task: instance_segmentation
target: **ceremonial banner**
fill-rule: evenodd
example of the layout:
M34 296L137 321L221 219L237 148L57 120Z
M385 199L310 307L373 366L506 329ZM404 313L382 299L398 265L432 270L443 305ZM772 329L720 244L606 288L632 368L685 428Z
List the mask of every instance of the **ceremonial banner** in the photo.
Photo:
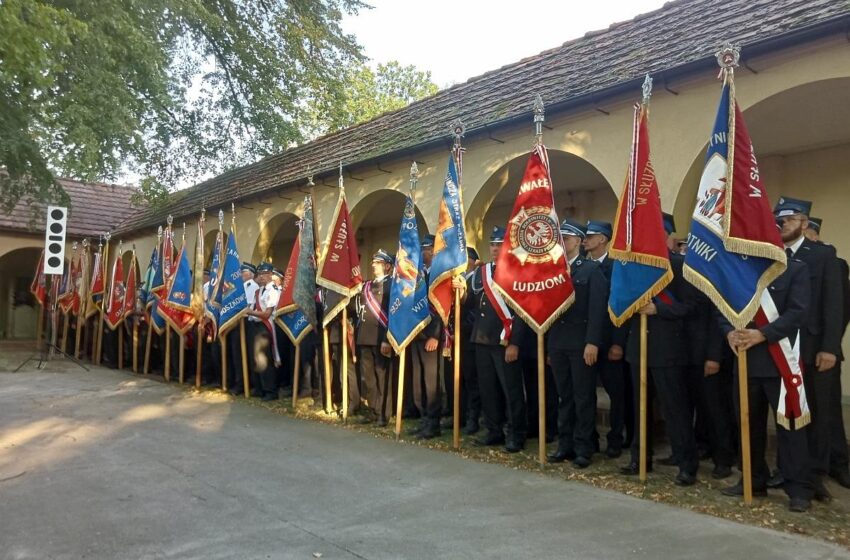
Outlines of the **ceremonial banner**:
M221 279L223 271L223 231L218 231L216 237L213 250L210 271L209 291L205 302L204 313L210 329L210 336L213 341L218 337L219 320L221 307Z
M220 290L219 336L224 336L230 329L239 324L239 320L247 313L246 295L240 269L241 263L237 249L235 228L233 225L228 238L224 261Z
M87 295L87 280L89 272L89 268L88 264L89 258L87 247L84 246L79 257L77 269L77 274L74 280L74 293L71 308L71 312L75 315L79 317L83 310L83 306L86 301Z
M204 314L205 307L204 286L203 274L205 261L204 254L204 218L203 213L197 224L197 233L194 257L192 281L192 286L191 307L195 322L200 322Z
M46 303L46 278L43 269L44 250L42 251L38 261L34 276L30 287L30 291L40 306L44 307Z
M98 313L103 298L103 294L105 287L104 282L103 271L104 265L103 260L102 249L100 246L92 259L91 280L89 284L88 296L86 306L85 318L88 318Z
M421 249L414 203L410 195L406 200L400 228L398 251L396 255L390 292L390 297L387 338L398 354L427 326L431 319L429 305L428 289L422 268ZM451 285L449 281L449 300L447 306L451 306ZM450 175L454 166L450 163Z
M74 290L74 286L73 279L76 274L77 260L75 253L69 263L65 267L61 282L59 286L59 294L57 302L61 312L67 315L70 311L73 304Z
M136 272L137 264L135 252L133 250L127 274L126 286L123 304L123 311L125 319L136 311L137 274Z
M429 277L428 298L444 324L447 324L453 301L452 278L465 272L467 265L467 247L464 226L464 213L458 172L454 155L450 155L448 168L439 209L438 224L434 242L433 257Z
M124 302L125 290L122 258L119 250L114 261L109 286L109 290L106 301L106 305L105 320L108 327L113 331L120 325L124 318Z
M332 217L330 229L316 277L316 283L327 289L327 309L323 319L324 325L329 324L333 319L348 303L351 297L360 291L363 282L361 272L358 251L352 227L346 202L344 189L340 188L339 198Z
M156 245L152 251L148 266L146 270L143 282L141 288L141 300L146 309L153 305L154 294L152 289L159 269L158 248Z
M286 268L281 286L281 294L274 314L276 322L295 345L299 344L303 337L313 329L308 318L295 302L294 297L300 255L301 233L296 239Z
M614 259L611 278L609 301L609 314L615 326L621 326L642 307L650 302L672 281L673 275L669 259L658 184L651 164L646 105L635 104L633 138L627 177L619 203L608 258Z
M298 238L300 242L298 255L297 268L292 297L294 303L304 314L308 321L314 328L318 328L318 320L316 314L316 258L315 254L312 200L308 195L305 199L304 213L299 225L300 230Z
M734 88L728 81L723 88L714 128L711 134L687 243L684 271L685 278L707 295L733 326L743 328L753 319L760 304L761 292L786 269L786 257L783 244L764 189L748 132L734 98Z
M554 205L553 190L546 147L538 144L531 153L506 230L506 237L496 262L494 277L495 286L510 307L538 334L547 331L551 323L567 310L574 300L574 291L560 234L559 223Z
M189 261L183 244L178 255L171 279L167 283L169 287L166 297L159 302L157 311L175 331L182 335L189 331L194 324L195 318L192 306L192 281Z

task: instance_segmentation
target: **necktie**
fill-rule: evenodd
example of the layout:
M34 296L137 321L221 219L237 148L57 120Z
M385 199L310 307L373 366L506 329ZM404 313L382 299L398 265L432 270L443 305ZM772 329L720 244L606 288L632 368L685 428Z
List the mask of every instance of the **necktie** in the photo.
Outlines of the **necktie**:
M785 253L786 251L786 254L789 259L793 258L794 254L791 248L786 248Z

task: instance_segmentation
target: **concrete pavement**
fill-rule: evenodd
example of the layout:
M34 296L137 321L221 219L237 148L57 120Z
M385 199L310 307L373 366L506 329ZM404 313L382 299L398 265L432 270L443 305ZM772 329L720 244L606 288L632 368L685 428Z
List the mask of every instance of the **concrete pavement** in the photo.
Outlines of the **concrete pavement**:
M194 394L155 381L99 368L86 372L69 364L51 365L44 371L0 374L0 559L52 559L289 558L301 559L538 558L614 559L625 558L744 558L758 560L850 558L849 552L824 542L756 528L567 481L483 463L309 421L292 419L214 393Z

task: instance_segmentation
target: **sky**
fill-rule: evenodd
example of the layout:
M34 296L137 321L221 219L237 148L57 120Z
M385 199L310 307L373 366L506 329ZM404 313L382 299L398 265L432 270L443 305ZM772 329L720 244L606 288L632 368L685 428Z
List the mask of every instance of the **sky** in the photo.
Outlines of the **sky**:
M343 30L356 36L373 64L394 60L431 72L433 81L441 88L469 79L582 36L588 31L603 29L613 23L631 19L635 16L661 7L665 2L661 0L593 0L589 2L572 0L536 0L529 4L520 1L488 0L364 0L374 8L343 18Z

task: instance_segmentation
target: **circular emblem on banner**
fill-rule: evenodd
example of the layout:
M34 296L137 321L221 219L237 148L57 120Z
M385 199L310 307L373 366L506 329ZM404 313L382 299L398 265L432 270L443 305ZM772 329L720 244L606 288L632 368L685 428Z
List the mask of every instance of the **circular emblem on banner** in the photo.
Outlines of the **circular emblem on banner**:
M559 240L557 222L551 215L551 208L539 206L527 209L523 207L511 221L509 234L512 251L523 265L527 262L534 263L549 261L555 262L563 253Z

